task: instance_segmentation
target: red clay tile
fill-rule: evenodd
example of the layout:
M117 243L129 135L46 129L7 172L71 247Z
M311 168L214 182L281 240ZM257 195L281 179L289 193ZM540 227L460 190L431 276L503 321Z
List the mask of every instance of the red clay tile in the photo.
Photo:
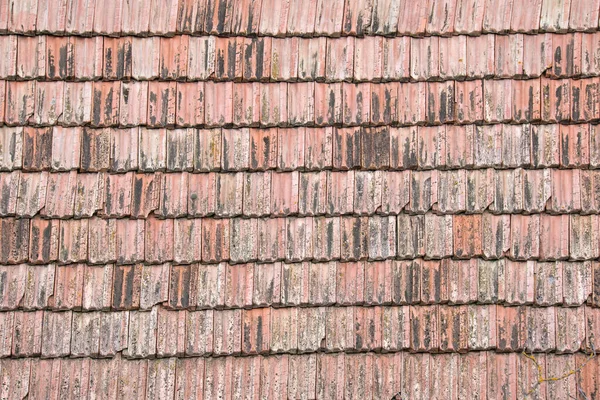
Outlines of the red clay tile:
M104 126L117 125L119 120L119 101L121 89L119 80L114 82L94 82L93 87L93 98L91 120L93 126Z
M242 83L240 84L234 85L233 102L233 122L235 125L250 126L255 126L259 124L260 108L260 88L258 83Z
M164 169L166 166L166 160L167 156L166 151L167 133L166 129L152 129L140 128L139 135L139 169L142 171L155 172L153 171Z
M52 153L53 130L50 128L46 129L32 128L27 127L22 129L23 135L23 170L34 170L49 169L51 165Z
M196 133L194 129L189 128L187 129L175 129L167 131L167 157L166 166L169 171L189 171L193 169L194 155L194 137Z
M168 218L175 218L187 215L188 183L188 175L187 171L182 173L173 173L163 174L162 185L159 209L158 207L157 215Z
M243 310L222 310L224 311L214 313L214 355L221 355L240 354L242 350L242 319Z
M308 304L310 279L309 272L309 262L304 262L302 263L290 263L282 264L282 293L281 301L283 305L289 306L305 304Z
M129 220L119 219L116 223L116 244L117 264L130 264L144 260L144 235L145 225L143 220Z
M583 343L585 343L585 336L586 336L584 308L564 308L560 307L556 309L556 350L560 353L569 353L578 351Z
M519 169L512 170L508 170L496 171L494 180L495 190L495 194L494 199L489 208L493 212L511 212L509 213L520 212L523 208L523 200L524 196L523 191L523 170Z
M204 87L205 91L205 122L208 127L224 125L232 123L233 113L233 85L231 82L219 83L206 82Z
M287 122L291 125L310 125L314 124L315 116L315 107L314 100L315 84L312 82L304 82L288 85L288 98L287 111L288 109Z
M383 259L396 257L396 220L395 216L385 216L383 217L373 216L369 218L369 230L368 234L369 238L369 259Z
M112 309L126 309L139 308L140 302L141 280L142 270L143 266L140 264L135 265L125 266L119 265L115 266L114 272L112 294Z
M111 358L113 359L97 360L90 360L90 367L88 391L90 397L104 397L108 398L117 396L117 392L118 384L113 384L118 382L119 366L121 362L121 358Z
M161 127L170 126L175 124L176 98L177 93L176 89L177 85L175 82L157 82L153 81L148 83L148 107L147 122L149 126L156 127Z
M257 238L258 236L257 219L244 219L236 218L231 220L230 224L231 228L230 247L230 259L232 263L236 263L254 261L258 259L257 248Z
M15 215L18 198L19 183L21 175L20 171L17 170L10 173L5 172L0 174L0 185L2 193L0 204L0 215L4 216Z
M189 186L188 191L190 195L188 202L188 214L192 216L201 216L214 215L215 210L216 177L218 176L214 173L203 173L201 174L191 174L189 177Z
M496 305L470 305L468 308L468 334L469 338L468 342L470 350L484 350L494 348L496 347L497 334L496 333Z
M85 80L90 79L94 80L102 78L103 74L104 38L98 36L90 38L80 37L72 37L74 55L73 58L73 62L74 76L79 79ZM78 0L83 2L84 0ZM92 9L93 14L93 6Z
M457 122L461 123L468 122L477 122L483 120L483 111L484 107L483 98L482 81L477 80L473 81L455 82L455 103L456 107L455 114ZM451 131L451 126L448 126L448 131Z
M469 331L468 326L469 306L456 306L454 307L439 307L440 340L440 350L447 352L463 352L468 350L469 342Z
M435 36L423 38L411 38L410 49L411 47L410 68L411 73L410 75L412 79L421 81L440 76L439 69L439 57L440 53L439 48L439 38Z
M212 334L213 326L213 310L207 310L203 311L195 311L187 312L186 324L185 347L185 354L188 356L202 356L212 353L213 347L213 338Z
M17 66L17 76L22 79L33 79L45 77L46 73L46 36L35 36L33 37L19 36L17 40L18 41ZM34 55L29 57L28 55Z
M282 353L295 352L297 349L297 344L298 336L297 332L298 326L298 308L283 308L279 309L272 309L271 314L272 318L271 323L271 340L270 351L276 353Z
M326 329L326 314L327 309L323 307L314 308L298 308L298 349L299 353L313 352L325 347Z
M205 360L205 377L203 398L219 398L227 399L232 398L232 377L233 359L229 357L230 358L210 358Z
M215 210L215 215L220 216L234 216L241 215L243 203L242 204L244 174L240 172L236 173L218 174L216 176L216 186L215 195L216 199Z
M358 214L369 215L377 211L382 206L382 196L383 184L385 172L381 171L355 171L354 189L354 212Z
M600 65L594 56L595 50L598 45L598 40L600 40L600 35L596 33L582 33L581 36L581 72L583 76L592 76L598 74Z
M0 153L1 158L0 165L0 170L7 171L11 171L15 169L21 169L23 162L23 128L17 127L18 128L4 127L0 129L0 144L1 148Z
M43 319L42 342L42 348L41 353L42 357L63 357L70 354L71 334L72 312L70 311L59 312L45 311Z
M511 244L510 255L516 259L525 260L531 258L537 258L539 255L539 242L540 220L539 216L535 215L529 216L515 215L511 215Z
M130 172L131 173L114 175L111 174L106 176L106 197L104 205L104 212L106 216L113 217L119 217L131 214L132 194L134 173Z
M3 79L10 78L15 78L17 75L17 36L13 35L7 35L2 37L1 41L3 50L2 53L2 61L0 61L0 75Z
M160 307L158 313L157 342L157 356L164 357L183 356L186 344L186 321L187 311L172 311L161 308Z
M21 304L24 309L28 310L46 308L49 304L49 298L54 295L53 288L54 290L55 264L48 264L50 265L36 266L31 265L27 267L27 273L24 296Z
M60 359L52 359L50 360L35 360L31 365L31 371L29 393L36 398L48 398L51 396L56 396L63 394L69 390L68 381L72 372L70 366L76 363L80 364L82 360L74 360L74 362L63 361ZM67 387L61 388L59 384L61 376L61 371L63 379L67 380ZM84 393L79 393L79 390L75 390L77 395L83 395L87 396L87 384L85 390L80 391ZM80 373L86 373L89 380L89 359L87 363L87 371L80 371ZM66 371L62 372L61 370L61 361L64 365ZM81 369L81 365L77 366Z
M64 82L64 96L63 113L59 120L59 122L68 126L71 126L79 124L86 124L91 122L92 110L92 82Z
M371 97L371 85L368 83L362 83L356 84L343 82L342 87L343 115L343 122L347 125L363 125L371 120L371 104L369 100Z
M55 125L63 113L63 100L64 86L63 82L37 82L36 86L35 103L35 111L32 122L35 124L44 125Z
M552 67L548 72L551 77L567 77L580 74L581 72L581 35L577 33L569 33L571 34L559 35L552 35L552 48L553 60Z
M274 38L271 43L271 48L270 61L271 65L270 72L270 78L274 81L295 81L298 76L298 66L299 62L298 58L299 46L299 39L295 38L278 39Z
M467 64L467 41L466 36L454 36L456 37L444 38L439 38L439 76L443 79L448 79L461 78L466 76Z
M220 169L221 165L221 144L222 146L221 130L219 129L205 130L203 129L194 131L194 170L196 171L205 172Z
M160 44L161 38L157 37L141 38L134 38L131 39L131 48L130 52L131 62L131 77L138 80L149 80L159 78L159 68ZM136 5L132 5L131 6L136 7ZM144 8L149 11L145 6Z
M276 167L277 149L277 130L273 129L250 129L250 143L249 148L250 168L253 170L261 170L272 169Z
M532 307L527 309L526 320L526 325L533 327L528 330L525 340L525 346L526 350L536 352L544 352L555 349L556 315L555 317L556 308L550 307L536 308Z
M188 61L188 79L193 80L199 79L204 80L212 76L215 72L215 54L216 38L211 36L207 36L203 37L189 37L188 52L189 57Z
M100 329L100 312L89 312L87 313L74 313L72 316L72 331L70 332L72 336L70 353L71 355L80 357L85 356L97 356L99 351Z
M568 121L571 117L571 97L570 80L566 79L559 80L543 78L541 80L541 89L544 100L542 104L542 120L552 122Z
M314 101L315 107L315 122L317 126L326 125L330 125L342 122L342 83L337 83L323 84L317 83L315 86L315 97Z
M413 258L424 255L425 251L425 247L424 216L420 215L414 216L410 216L406 214L400 214L397 219L398 221L398 234L397 255L401 258Z
M3 310L8 310L17 309L22 301L25 293L26 287L27 266L23 264L18 266L3 266L1 274L4 278L1 287L2 291L2 295L0 298L0 308Z
M327 39L326 59L325 70L325 78L329 81L348 81L352 79L354 74L355 38L350 36L345 38L331 39Z
M129 360L127 361L121 360L119 367L119 374L117 384L117 393L126 397L136 397L143 396L147 383L148 360Z
M156 307L149 311L130 311L129 316L128 345L123 354L129 358L144 358L156 355L156 350L157 312Z
M166 80L180 80L187 77L189 37L190 36L184 35L167 38L161 38L160 43L160 78Z
M75 308L79 309L82 307L84 274L85 266L82 264L72 264L74 265L61 266L57 266L55 276L55 281L54 296L49 301L52 308L60 310L72 309Z
M410 398L421 399L427 398L432 386L432 377L430 373L431 358L430 354L411 354L403 353L402 358L402 367L404 378L401 383L401 393L407 393Z
M313 259L323 261L340 258L340 220L336 217L332 218L319 217L314 218L313 233Z
M500 270L498 279L499 283L499 299L503 299L506 304L531 304L534 299L534 271L535 261L517 262L506 260L504 268Z
M539 82L538 80L521 80L517 81L513 81L512 115L514 120L518 122L527 122L540 119L541 115L540 104L541 106L540 95L541 97Z
M175 391L185 398L188 399L201 399L204 395L204 359L200 358L183 358L177 360L177 364L175 380ZM195 371L192 373L187 371Z
M368 257L368 248L369 244L368 229L368 217L341 217L341 252L340 257L342 261L354 261L364 259Z
M570 238L569 242L570 254L570 259L583 260L597 257L600 252L598 236L598 221L597 216L593 215L582 216L578 215L572 215L570 218Z
M88 260L91 264L104 264L116 261L116 221L112 220L96 218L89 219Z
M400 110L399 121L402 124L415 124L424 122L426 113L426 82L415 82L413 83L400 83L398 97L398 110Z
M534 286L535 300L535 304L545 306L562 303L563 297L563 274L562 263L554 262L538 262L535 266L535 282Z
M552 201L549 205L549 210L561 213L565 213L576 212L581 209L580 182L580 175L579 170L552 170Z
M308 283L308 303L318 305L330 305L336 303L336 295L335 288L337 268L336 269L337 263L333 261L326 263L318 263L314 262L309 264L305 264L305 266L308 271L308 282L303 281L303 289L307 288L304 284Z
M459 257L462 258L477 256L482 254L482 219L480 215L457 215L453 217L454 237L454 254Z
M270 306L281 302L281 263L273 263L271 264L256 264L254 267L254 273L253 306Z
M14 331L12 341L12 355L18 357L38 356L41 354L42 340L42 327L44 312L42 311L28 312L17 311L14 315Z
M541 125L537 126L532 126L531 136L531 151L532 163L534 167L557 167L560 159L559 154L559 125Z
M123 38L104 38L104 45L103 78L110 80L119 80L131 77L132 63L132 52L131 37L125 37Z
M80 164L80 158L82 130L79 128L65 128L56 126L52 130L52 150L51 169L59 171L68 171L74 169L78 169Z
M229 259L229 232L230 228L229 220L205 219L207 220L203 220L202 229L203 234L202 235L202 262L214 263Z
M479 259L477 261L478 267L478 271L477 273L479 278L478 285L478 302L484 304L491 304L496 303L498 299L499 281L499 273L504 267L504 260L494 261L490 261Z
M18 82L10 81L6 83L6 98L5 121L7 125L27 125L30 118L34 116L35 91L36 83L35 81Z
M512 80L486 80L484 83L484 118L486 122L494 123L501 122L509 122L512 118L512 103L513 95Z
M410 62L408 57L410 46L410 39L407 37L400 37L396 38L383 38L382 61L382 78L385 80L392 80L405 79L409 78Z
M4 218L0 220L0 261L4 264L15 264L27 261L29 249L28 250L29 240L29 219L22 219Z
M588 299L592 291L591 263L589 262L561 262L563 273L563 303L568 306L580 306Z
M582 209L582 213L592 213L598 210L599 204L600 199L594 189L600 181L600 174L596 171L584 171L581 175L581 187Z
M88 251L88 220L62 220L60 224L60 234L59 253L58 260L62 263L70 263L83 261L87 261Z
M584 125L580 126L574 125L569 126L560 126L560 148L559 146L560 163L561 167L570 168L577 168L589 166L590 157L589 140L589 125Z
M239 80L242 78L243 70L243 52L244 42L243 38L229 37L231 38L216 38L215 43L215 73L214 77L218 80Z
M444 261L421 261L421 275L420 279L421 285L421 289L420 298L422 303L427 304L435 304L448 301L448 290L449 268L448 263Z
M174 241L173 219L160 220L150 216L146 221L145 234L145 261L151 263L160 263L172 260L174 251L173 249Z
M302 215L315 215L324 214L326 210L326 199L327 175L325 171L319 172L309 172L300 174L299 191L299 203L298 212Z
M87 171L104 171L108 170L110 162L110 143L111 139L109 129L84 129L82 134L81 143L82 141L81 160L81 169Z
M250 156L250 131L247 127L240 129L222 129L222 168L226 171L234 171L245 170L249 168Z
M217 265L204 265L200 264L198 267L198 278L196 286L198 289L199 287L208 288L211 290L198 290L196 294L198 307L201 308L211 308L224 305L224 291L226 275L225 274L226 267L225 262Z
M529 166L531 159L531 125L502 125L502 163L504 167L515 168L526 166Z
M105 174L77 174L77 191L75 201L74 213L76 217L80 217L85 216L90 217L98 210L103 209L105 198Z
M491 76L495 74L495 62L494 58L495 40L495 35L483 35L476 37L467 36L467 77L472 78L483 78ZM496 1L506 1L504 0L493 0Z
M439 346L438 315L438 306L411 306L409 309L411 322L410 343L410 349L419 352L436 350Z
M76 192L77 180L77 173L74 171L69 172L49 174L49 177L47 186L45 206L41 211L41 215L45 217L56 218L67 218L73 216L74 204Z
M174 222L174 261L178 263L188 264L194 262L200 261L201 257L201 244L198 238L201 237L201 219L176 219Z
M456 213L465 210L466 196L466 178L465 171L461 170L456 171L440 171L439 176L438 199L438 204L434 205L434 209L446 213Z
M477 259L471 259L469 260L442 260L442 263L447 263L448 275L448 297L451 304L463 304L477 301L478 297L478 280L479 282L478 272Z
M347 305L362 303L364 296L364 283L365 275L363 262L352 262L348 263L338 263L337 266L336 291L336 299L338 304Z
M333 307L326 309L326 315L325 326L326 324L325 337L326 341L325 345L327 350L336 352L343 351L352 348L354 338L352 332L353 322L353 307Z
M276 130L278 137L277 145L276 147L278 152L277 159L277 168L284 171L291 171L305 166L305 128L300 128L280 129L282 128Z
M566 215L554 216L543 214L540 219L541 224L540 251L540 259L547 260L554 260L565 259L569 257L569 236L570 232L569 223L569 216Z
M599 2L594 0L586 4L581 4L577 2L572 2L569 17L569 28L573 30L581 30L588 31L596 29L598 24L598 13L600 6Z
M501 78L510 78L522 75L523 73L524 48L523 39L523 35L518 34L514 35L495 35L495 76Z
M123 126L145 125L147 121L148 101L148 82L139 82L131 81L129 82L123 82L121 86L121 92L119 110L119 114L120 124Z
M267 219L258 219L258 232L257 245L258 252L261 256L261 261L269 262L283 260L285 256L285 239L286 235L285 230L285 218L267 218Z
M526 330L525 326L526 322L526 308L522 307L509 307L497 306L497 349L501 351L515 351L523 349L526 339Z
M113 286L113 264L107 264L103 266L85 266L83 274L83 285L82 306L84 310L106 310L110 309Z
M139 4L134 4L127 2L123 3L122 18L122 25L121 32L128 35L139 34L143 34L145 35L149 33L150 12L150 8Z
M568 29L569 17L571 5L571 1L558 2L547 0L542 2L540 21L540 29L545 31L554 32L563 32Z
M244 202L243 207L243 215L253 217L257 217L270 214L271 178L271 172L265 172L263 173L246 173L244 177L243 192L243 198Z
M308 217L306 218L288 218L286 221L286 229L287 233L286 238L286 250L285 259L289 262L297 262L311 259L313 256L313 217Z
M245 80L256 81L265 81L270 78L271 68L272 39L270 37L254 38L247 37L244 42L243 63L243 77ZM248 7L256 6L255 1L254 3Z
M262 309L244 310L243 315L243 329L245 333L242 339L242 352L245 354L261 354L269 351L270 347L270 330L271 310L267 308Z

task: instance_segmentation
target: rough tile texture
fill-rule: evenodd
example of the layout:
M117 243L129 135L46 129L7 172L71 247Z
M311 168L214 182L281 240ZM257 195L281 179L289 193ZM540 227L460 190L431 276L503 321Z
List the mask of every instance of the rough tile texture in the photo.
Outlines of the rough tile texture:
M600 398L600 359L587 356L600 347L600 0L146 0L0 0L0 399L74 398L139 399L311 399Z

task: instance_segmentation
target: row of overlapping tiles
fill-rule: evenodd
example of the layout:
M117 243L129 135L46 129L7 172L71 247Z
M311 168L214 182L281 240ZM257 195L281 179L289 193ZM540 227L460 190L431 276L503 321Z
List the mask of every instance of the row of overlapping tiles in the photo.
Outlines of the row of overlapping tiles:
M17 171L0 173L0 217L12 216L30 218L39 215L45 218L84 218L96 215L106 218L146 218L152 213L159 218L204 217L224 218L239 217L327 216L424 214L430 211L445 214L473 213L512 214L597 214L600 207L598 195L595 191L600 179L600 170L523 169L497 170L490 168L477 170L427 171L338 171L300 172L172 173L137 174L132 172L121 174L62 172L25 172Z
M489 213L468 215L439 215L428 213L411 216L402 213L398 216L277 218L177 219L105 219L101 218L56 220L38 218L30 219L0 218L0 263L16 264L25 262L44 263L56 261L62 264L82 262L131 264L141 262L152 264L174 261L178 263L215 263L226 261L234 263L283 261L287 263L303 261L408 259L418 257L437 259L449 257L464 258L483 256L490 259L497 259L505 256L517 260L590 260L598 258L600 250L598 215L494 215Z
M155 0L142 4L121 0L100 1L96 0L3 0L4 11L0 19L0 31L28 34L44 33L76 35L173 35L179 33L228 35L306 36L375 35L432 35L477 34L483 32L526 32L580 30L597 30L600 4L597 0L580 1L568 0L558 4L552 0L535 0L524 3L516 0L466 0L428 0L415 3L399 0L285 0L256 0L252 1L232 0L201 1L187 0Z
M534 354L535 361L521 354L484 351L464 354L450 353L433 354L401 352L390 354L373 353L284 355L204 358L161 358L149 360L134 360L117 357L110 359L76 358L48 359L0 359L1 395L9 400L58 398L155 399L167 400L182 399L282 399L405 399L462 398L563 399L577 396L582 393L593 394L599 391L600 362L598 357L592 359L586 354ZM538 384L540 377L559 377L580 369L580 374Z
M117 173L132 171L148 172L165 171L285 171L302 170L309 171L362 169L367 170L445 170L489 168L501 169L514 168L564 168L593 169L600 168L600 126L584 124L572 125L519 125L496 124L492 125L455 125L399 127L299 128L179 129L50 127L46 128L20 127L0 127L0 171L22 170L27 171L64 171L77 170L89 172L106 171Z
M12 126L39 125L143 126L158 127L286 126L431 125L483 122L488 123L511 122L596 122L600 116L600 78L566 79L550 79L543 77L526 80L483 80L432 82L352 83L323 83L309 82L287 83L183 82L146 81L142 82L101 81L91 82L74 82L0 81L0 123Z
M202 264L176 265L168 263L153 265L88 265L84 264L0 266L0 310L82 310L87 311L148 310L159 303L172 310L232 309L272 307L365 306L453 304L501 304L509 306L532 305L538 307L556 306L575 307L585 304L592 307L600 307L600 264L596 262L518 262L507 260L486 260L474 258L467 260L426 260L363 262L325 262L284 264L279 262L264 264Z
M465 79L527 77L538 77L543 74L550 78L583 77L600 75L600 32L586 33L523 35L524 34L411 38L407 37L325 38L296 38L187 36L138 38L134 37L112 38L96 37L0 36L0 79L79 80L164 80L307 81L349 82Z
M429 306L262 308L247 310L223 310L175 311L156 306L151 311L87 312L62 311L0 312L0 332L2 336L1 357L111 357L120 352L127 358L144 358L184 356L206 356L328 352L357 352L374 351L393 352L407 350L418 352L462 352L488 350L515 352L527 351L568 353L597 348L600 344L597 334L600 327L600 309L585 307L570 308L554 307L506 307L498 305L476 305L460 306L435 305Z

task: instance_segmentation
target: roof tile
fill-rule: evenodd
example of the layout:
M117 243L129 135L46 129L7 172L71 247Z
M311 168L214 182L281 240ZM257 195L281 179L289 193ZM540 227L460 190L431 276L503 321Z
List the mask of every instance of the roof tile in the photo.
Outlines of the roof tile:
M199 174L191 174L189 177L189 186L188 191L190 196L188 202L188 214L192 216L202 216L211 215L215 213L216 200L215 196L216 188L216 181L217 175L214 173L203 173Z
M42 344L42 348L41 353L42 357L63 357L70 354L71 340L72 311L57 312L45 311L43 317Z
M454 32L454 28L456 5L456 0L444 0L440 2L429 2L428 7L428 17L426 31L429 34L438 34L442 35L452 33Z
M14 332L12 340L12 355L18 357L37 356L41 355L42 339L42 324L44 313L43 311L27 312L17 311L14 315Z
M479 271L477 259L463 260L452 260L449 259L441 261L447 263L448 275L448 299L451 304L463 304L476 302L478 298L478 284L479 278L478 273Z
M549 211L564 213L576 212L581 209L580 184L580 170L552 170L552 201L549 205Z
M213 310L207 310L203 311L199 311L187 312L185 342L185 354L188 356L200 356L212 353L213 349Z
M243 75L243 53L244 39L239 37L227 37L223 38L215 38L215 78L218 80L240 80Z
M257 245L258 252L261 256L261 261L270 262L282 260L285 258L286 244L286 218L266 218L258 220L258 232Z
M80 159L82 132L81 128L65 128L57 126L52 129L52 156L51 167L53 170L66 171L79 168L80 163Z
M173 218L184 216L187 214L188 184L188 172L184 172L179 174L173 173L163 174L162 186L161 190L160 203L157 214L162 217Z
M422 303L427 304L435 304L448 302L449 296L448 290L449 282L449 264L444 260L440 261L421 261L421 289L420 298Z
M299 46L299 39L294 37L295 38L273 38L271 44L270 65L271 63L270 74L271 80L278 81L295 81L298 76L298 66L299 62L298 58Z
M119 120L120 124L124 126L145 125L147 121L148 101L148 82L140 82L130 81L121 83L121 88Z
M48 129L24 128L23 131L24 135L23 162L23 166L24 170L37 170L50 168L51 162L53 131L54 130Z
M130 37L122 37L120 38L105 38L104 43L103 78L110 80L131 78L132 61L132 46Z
M0 173L1 200L0 203L0 215L4 216L15 215L18 198L19 183L21 175L21 171L17 170L9 173L6 172Z
M175 219L174 224L174 261L178 263L183 263L188 264L194 262L200 261L201 257L201 245L200 241L201 235L201 219Z
M206 82L204 88L205 92L205 123L208 127L212 127L230 124L232 123L233 113L233 84L230 82L219 84L221 83Z
M92 126L106 126L118 124L119 118L119 104L121 88L120 89L121 82L117 81L111 82L106 81L104 82L94 82L93 87L93 98L91 118Z
M257 227L257 219L244 219L236 218L231 220L230 257L231 262L234 263L254 261L258 259L257 248L258 227Z
M131 214L132 197L133 181L134 175L131 171L130 173L113 175L114 174L106 175L106 199L104 205L104 212L107 217L119 217L129 215Z
M526 309L526 324L530 327L527 331L527 335L525 339L525 346L527 350L535 352L544 352L555 349L556 338L555 340L556 325L555 318L556 308L549 307L539 308L535 308L531 307Z
M349 125L362 125L371 120L371 112L369 99L371 98L371 85L368 83L352 84L354 83L342 83L343 109L343 123Z
M143 220L136 220L118 219L116 223L116 244L117 264L132 264L144 260L144 238L145 224Z
M308 304L309 290L309 285L310 281L309 276L309 267L308 263L304 262L302 263L288 263L282 264L282 296L281 300L283 305L291 306L292 305Z
M229 238L230 226L228 218L220 220L216 219L208 219L203 220L202 229L202 262L214 263L229 259Z
M243 190L238 190L243 187L244 177L244 173L239 172L235 173L216 174L216 183L215 196L216 200L215 209L215 214L218 216L223 216L228 217L237 216L242 214L243 200Z
M99 351L100 331L100 312L90 312L88 313L74 313L72 317L72 340L70 352L74 356L97 356Z
M49 300L54 294L55 264L49 264L41 266L31 265L27 267L27 280L26 280L24 296L22 300L22 307L27 310L46 308L49 304Z
M129 314L130 317L129 322L128 345L124 352L124 356L131 358L145 358L156 354L156 341L157 319L157 309L156 307L149 311L131 311Z
M168 306L175 309L183 309L191 306L194 307L197 303L197 286L199 277L197 264L192 265L172 265L170 273L169 299Z
M319 261L324 261L334 259L338 259L340 256L340 219L336 217L333 218L317 217L312 221L314 222L313 229L313 259Z
M125 311L121 312L113 312L109 313L101 313L100 332L101 332L100 339L99 354L104 357L109 356L113 356L128 347L129 312Z
M8 81L6 84L6 108L4 118L7 125L26 125L31 117L34 115L35 91L36 81L28 81L20 82Z
M259 124L260 110L260 85L255 82L251 83L241 83L233 86L233 123L236 125L242 125L255 126Z
M223 310L222 312L214 313L214 329L213 333L214 337L214 355L236 354L240 354L242 350L242 315L244 311L239 309L237 310Z
M250 163L249 165L252 170L261 170L272 169L276 167L277 149L277 129L250 129L250 149L249 153Z
M199 308L213 308L219 306L223 306L225 302L226 266L225 262L217 265L206 265L200 264L198 267L198 277L196 285L197 291L195 294L197 298L197 304ZM201 288L206 288L203 290L199 289Z
M158 314L157 343L157 356L164 357L183 356L186 344L186 311L172 311L160 308Z
M63 218L73 217L75 195L76 197L77 178L77 174L74 170L70 172L56 173L47 175L49 176L46 194L45 206L41 211L41 215L46 217Z
M176 93L177 84L174 82L163 82L151 81L148 85L148 114L147 121L149 126L156 127L162 127L174 125L176 120L175 118L176 104Z
M159 77L159 66L160 46L161 38L157 37L145 38L139 38L135 37L131 39L131 74L132 78L140 80L146 80L154 79ZM127 33L125 26L122 33ZM149 12L148 7L141 7L143 8ZM132 7L136 7L136 5L131 5Z
M246 128L240 129L223 129L221 134L222 138L222 168L226 171L234 171L245 170L249 168L250 156L250 130Z
M454 307L440 307L439 312L440 336L440 350L453 352L466 351L469 345L469 326L468 322L469 310L469 306L458 306Z
M80 124L86 124L91 122L92 110L92 92L93 82L64 82L64 100L63 113L59 119L59 123L69 126Z
M160 264L158 265L144 265L142 268L140 297L140 309L145 310L152 308L157 304L168 302L169 284L169 273L171 269L171 264Z
M272 264L256 264L254 267L254 273L253 306L269 306L275 304L279 304L281 299L281 263L274 263Z
M221 135L222 134L221 129L215 129L209 130L199 129L194 132L194 170L202 172L210 171L220 169L221 165L221 148L222 144Z
M27 261L29 240L29 219L24 219L2 218L0 221L0 262L3 264L15 264Z
M138 156L139 152L138 148L139 132L139 128L135 127L136 128L116 129L111 129L110 132L111 137L110 142L111 153L110 154L110 170L113 172L126 172L138 169Z
M585 341L586 332L585 329L585 321L584 308L564 308L560 307L556 309L556 350L561 353L578 351Z
M313 307L309 308L298 308L298 352L300 353L313 352L325 346L326 332L326 325L327 309L322 307Z
M170 38L161 38L160 43L160 78L167 80L179 80L187 76L189 36L185 35L181 35Z
M176 367L177 359L175 358L148 360L148 370L146 392L148 397L150 397L162 400L172 398L168 393L174 394L176 374Z
M92 264L104 264L113 262L117 259L116 248L116 220L112 219L107 219L93 218L89 220L89 236L88 240L89 252L88 250L89 262Z
M2 295L0 298L0 308L4 310L9 310L18 308L23 299L25 293L26 287L27 266L23 264L18 266L4 266L0 267L1 273L0 273L4 278L2 283L0 286Z
M281 308L281 309L272 309L271 333L271 342L270 351L276 353L280 353L295 352L298 346L297 345L298 336L297 332L298 326L298 308Z

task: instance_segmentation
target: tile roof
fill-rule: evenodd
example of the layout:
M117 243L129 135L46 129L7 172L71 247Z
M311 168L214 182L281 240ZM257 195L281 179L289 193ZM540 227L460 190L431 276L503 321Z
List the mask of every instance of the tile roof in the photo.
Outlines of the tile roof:
M600 391L600 303L600 0L424 0L153 0L148 2L111 0L0 0L0 399L48 398L261 399L597 398Z

